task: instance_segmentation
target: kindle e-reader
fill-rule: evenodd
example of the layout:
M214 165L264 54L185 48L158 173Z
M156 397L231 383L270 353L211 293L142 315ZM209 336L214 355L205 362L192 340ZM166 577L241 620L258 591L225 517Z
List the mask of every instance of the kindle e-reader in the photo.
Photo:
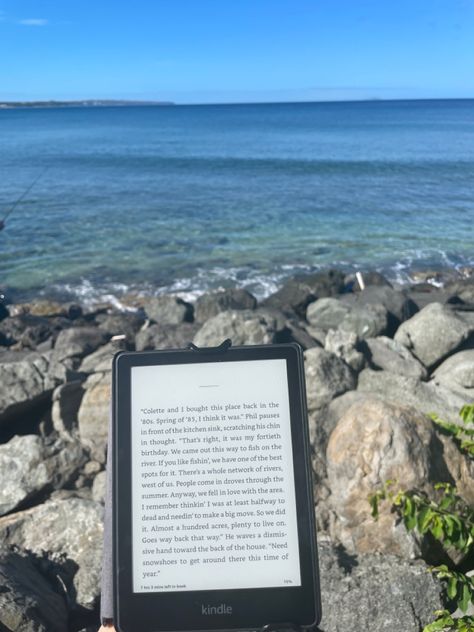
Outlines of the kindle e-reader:
M118 353L113 363L113 394L114 606L116 627L123 632L147 632L252 629L278 625L308 627L320 622L320 600L302 352L298 345L281 345Z

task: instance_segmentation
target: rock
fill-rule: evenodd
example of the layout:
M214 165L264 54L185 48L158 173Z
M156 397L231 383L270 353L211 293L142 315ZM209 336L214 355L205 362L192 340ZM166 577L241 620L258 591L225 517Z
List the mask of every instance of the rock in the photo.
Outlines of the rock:
M365 369L359 374L358 385L358 391L374 394L388 401L406 406L411 406L426 414L435 413L445 420L459 423L459 411L462 406L470 401L465 392L455 391L441 385L437 385L433 382L423 382L413 377L407 377L386 371L376 371L369 369Z
M114 342L110 342L105 345L100 347L92 353L84 358L78 368L78 372L88 374L102 372L110 372L112 369L112 361L114 356L121 348L120 344Z
M327 334L325 341L325 350L339 357L356 372L362 370L366 364L365 357L359 349L359 341L357 335L352 332L347 332L343 330L336 330L330 329Z
M177 325L183 322L193 322L193 306L177 297L169 295L164 295L151 298L145 305L145 311L148 317L153 321L163 325Z
M349 332L355 334L359 339L364 339L384 334L388 329L388 313L385 307L381 304L368 304L363 306L356 306L347 314L339 325L339 329L345 332Z
M110 336L96 327L71 327L60 332L57 338L54 348L54 359L59 362L72 358L80 359L90 354L107 342Z
M66 632L68 628L68 616L65 599L40 572L32 560L4 547L0 551L0 629L15 632Z
M313 327L306 324L305 328L308 333L320 346L324 347L327 334L327 332L319 328Z
M2 483L0 490L0 515L4 515L38 495L46 491L60 488L73 479L85 461L85 455L78 442L66 442L62 440L46 441L35 434L34 435L16 436L7 443L0 445L0 479Z
M0 324L0 333L7 347L16 343L22 348L29 348L34 350L36 346L52 336L54 329L48 320L44 318L27 314L23 314L3 320Z
M257 305L257 301L255 297L246 290L234 288L200 296L197 300L194 309L195 320L202 323L213 317L223 311L249 309L255 309Z
M392 555L383 555L370 554L357 556L349 554L341 547L337 547L327 542L319 542L319 560L321 579L322 605L323 618L319 628L322 632L333 632L349 630L353 632L385 632L389 630L397 630L401 632L418 632L433 619L433 611L443 608L441 584L428 571L428 567L421 561L406 561Z
M277 336L277 342L295 342L301 346L303 350L315 347L321 347L320 343L310 335L305 327L296 322L288 320L284 329ZM281 340L279 338L281 333Z
M311 327L319 328L326 332L330 329L336 329L352 309L348 304L344 303L337 299L328 297L319 299L309 305L306 312L306 318Z
M49 374L49 363L47 357L34 352L13 352L0 354L0 383L2 387L0 391L0 426L22 415L28 414L38 405L48 399L55 385Z
M474 400L474 349L459 352L445 360L436 370L433 375L433 380L435 384L439 384L456 389L461 388L470 390Z
M77 420L79 408L84 394L84 389L81 381L74 381L58 386L53 393L53 403L51 417L54 429L61 435L66 434L70 436L78 428L78 420Z
M249 344L268 344L273 343L278 329L278 320L277 318L267 314L250 310L240 310L238 311L232 311L222 312L210 319L199 329L194 338L194 343L198 346L215 346L221 344L225 339L231 338L233 346Z
M99 472L94 479L92 487L92 499L103 504L105 502L106 484L106 471L104 470Z
M344 276L342 272L338 270L329 270L324 272L320 272L310 275L294 277L286 282L282 288L263 301L262 306L279 309L286 313L294 311L300 318L305 318L307 306L314 301L319 298L335 296L344 291Z
M330 437L327 449L327 466L329 486L332 492L330 501L336 515L331 535L340 541L348 550L360 553L380 552L412 557L419 555L420 550L417 536L412 532L407 532L403 524L396 521L386 503L381 508L380 518L376 521L371 517L368 497L389 480L397 481L397 488L408 489L415 488L433 493L433 483L440 481L453 482L443 456L443 447L431 422L416 410L368 398L364 401L354 403L338 422Z
M440 303L431 303L425 307L418 313L400 326L395 336L395 340L409 349L427 368L431 368L458 349L462 344L467 342L474 332L474 327L456 313L449 307Z
M372 286L385 286L393 289L392 285L385 276L380 273L376 271L366 271L362 273L361 272L363 281L365 288ZM359 282L355 274L351 274L345 277L345 285L350 287L353 292L357 292L363 290L360 286Z
M36 507L0 518L0 537L8 547L14 545L25 551L29 551L38 556L42 556L46 551L48 558L62 569L62 579L68 589L69 599L74 603L87 609L93 609L97 604L100 592L100 581L102 558L103 528L103 506L93 501L76 498L70 498L62 500L50 500Z
M92 457L101 463L105 463L106 450L111 397L111 377L110 373L96 373L89 376L84 384L85 392L81 402L78 414L78 422L79 436L82 443L89 450Z
M353 294L347 294L341 297L342 301L363 312L366 306L371 305L381 305L387 310L387 317L386 332L381 331L377 334L368 337L372 337L386 333L389 336L393 336L401 323L410 318L418 311L418 308L405 291L399 291L389 287L377 286L368 286L363 291Z
M0 299L0 322L9 317L10 315L10 313L7 307L4 303L3 300Z
M116 312L104 314L99 314L95 319L98 324L100 329L108 334L108 336L125 335L126 341L130 344L134 342L135 336L145 322L145 317L142 311L137 311L135 312Z
M320 348L312 348L304 352L305 364L306 386L307 393L308 407L310 410L320 408L329 403L334 397L354 388L356 384L356 380L352 371L340 358Z
M365 339L369 352L369 356L371 364L378 369L385 370L404 376L418 378L423 380L427 379L428 375L427 371L423 365L414 357L406 347L399 342L390 338L383 336Z
M200 328L199 323L183 323L179 325L170 325L154 324L147 327L138 332L135 339L136 351L161 349L168 348L172 349L185 348L193 339L196 333Z

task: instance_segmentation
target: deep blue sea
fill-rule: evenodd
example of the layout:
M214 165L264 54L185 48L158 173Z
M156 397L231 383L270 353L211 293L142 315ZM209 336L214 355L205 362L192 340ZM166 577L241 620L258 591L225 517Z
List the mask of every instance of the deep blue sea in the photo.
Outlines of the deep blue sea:
M40 180L10 216L0 234L0 286L20 296L69 292L85 301L128 291L198 293L211 288L240 285L262 296L272 292L291 274L335 266L348 270L375 268L398 280L408 279L414 269L474 265L474 100L441 100L245 105L72 108L0 110L0 217L40 174Z

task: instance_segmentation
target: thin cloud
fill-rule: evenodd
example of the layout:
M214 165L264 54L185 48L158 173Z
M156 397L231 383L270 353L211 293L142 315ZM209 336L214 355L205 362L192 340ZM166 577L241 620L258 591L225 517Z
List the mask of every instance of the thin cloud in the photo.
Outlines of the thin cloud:
M19 21L19 24L27 26L34 26L38 27L45 26L49 23L47 19L37 18L30 18L28 19L24 19Z

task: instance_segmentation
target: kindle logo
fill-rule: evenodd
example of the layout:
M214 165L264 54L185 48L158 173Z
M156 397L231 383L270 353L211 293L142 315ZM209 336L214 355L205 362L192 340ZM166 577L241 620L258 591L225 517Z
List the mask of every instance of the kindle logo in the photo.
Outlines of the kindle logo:
M202 604L202 615L232 615L232 607L225 604L221 604L217 606L206 605Z

